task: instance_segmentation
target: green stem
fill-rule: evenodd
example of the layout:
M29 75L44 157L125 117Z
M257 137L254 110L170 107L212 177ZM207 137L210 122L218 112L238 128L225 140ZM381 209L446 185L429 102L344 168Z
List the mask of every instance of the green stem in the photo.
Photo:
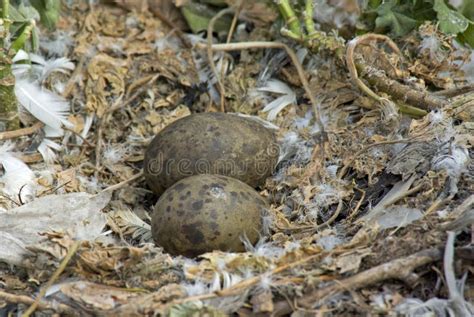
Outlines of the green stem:
M313 0L306 0L306 4L304 14L304 19L306 30L308 34L310 38L316 31L314 22L313 17Z
M12 63L11 59L11 55L8 49L9 39L9 30L11 22L9 18L9 0L2 0L1 5L2 13L1 11L1 16L3 31L0 35L0 132L5 131L18 129L20 127L20 123L18 115L18 102L14 91L15 79L11 67Z
M12 42L11 48L14 52L18 52L24 45L26 41L30 38L31 33L35 25L35 23L33 19L32 21L26 25L26 26L22 33L17 37L13 43Z
M302 35L301 27L297 17L295 13L288 0L280 0L276 3L290 31L298 36Z
M422 109L403 103L399 102L396 103L401 113L417 118L420 118L425 116L428 112Z
M4 19L8 19L9 17L9 0L2 0L2 18Z
M12 73L11 68L11 60L6 52L6 50L0 47L0 131L14 130L19 128L18 108L18 104L14 90L15 84L15 78Z

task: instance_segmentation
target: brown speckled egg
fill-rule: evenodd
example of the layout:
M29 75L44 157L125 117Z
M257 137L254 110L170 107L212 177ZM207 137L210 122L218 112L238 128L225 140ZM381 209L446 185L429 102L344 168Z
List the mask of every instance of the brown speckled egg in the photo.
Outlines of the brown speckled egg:
M202 113L188 116L178 120L169 125L157 134L146 150L144 162L144 169L146 180L150 187L155 193L160 194L176 182L186 177L199 174L216 174L228 176L241 180L254 188L264 183L265 179L271 175L277 163L279 151L274 132L253 119L239 116L234 114L216 113Z
M189 177L178 182L166 190L157 202L152 218L152 233L154 241L172 255L182 255L193 257L203 253L215 250L238 252L245 250L240 238L244 233L251 243L256 243L262 230L262 214L268 206L266 201L252 188L239 180L220 175L207 175L203 174Z

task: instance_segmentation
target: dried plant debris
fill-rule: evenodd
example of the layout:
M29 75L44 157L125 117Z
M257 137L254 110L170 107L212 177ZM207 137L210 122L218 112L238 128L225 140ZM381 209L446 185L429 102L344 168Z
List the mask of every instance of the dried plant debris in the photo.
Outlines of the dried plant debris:
M401 110L407 100L399 98L384 104L367 97L353 82L339 56L311 52L304 42L285 41L295 50L317 104L312 106L296 67L283 50L272 49L212 52L215 69L211 68L204 33L190 34L190 28L206 30L209 18L189 3L219 11L229 6L236 12L237 23L230 42L280 41L277 10L264 1L176 1L138 1L65 1L68 13L60 18L56 31L41 33L37 54L20 51L12 61L23 129L0 133L0 315L23 314L32 304L42 316L62 315L147 316L277 316L404 315L469 316L473 315L474 141L474 53L455 42L453 36L439 31L439 26L426 22L396 41L402 52L395 54L374 45L360 45L354 60L366 63L358 76L382 98L393 100L389 93L370 81L375 77L393 80L414 92L434 95L442 106L432 110L424 104L410 106L426 110L410 115ZM274 173L253 192L270 203L260 216L262 230L251 236L232 237L243 252L226 252L225 248L191 257L169 254L153 240L151 226L154 207L159 198L148 186L143 175L145 150L156 134L177 120L199 112L219 112L222 93L226 111L257 122L274 131L280 150ZM351 37L361 13L356 1L320 1L314 15L323 31L338 27L345 37ZM224 43L234 15L229 14L211 35L213 43ZM197 25L187 24L200 16Z

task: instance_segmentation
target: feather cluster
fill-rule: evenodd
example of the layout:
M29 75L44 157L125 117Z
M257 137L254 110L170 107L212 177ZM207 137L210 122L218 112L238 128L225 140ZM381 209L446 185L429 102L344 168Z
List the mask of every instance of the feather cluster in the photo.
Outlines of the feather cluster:
M70 111L70 107L69 103L66 99L47 89L42 86L48 77L54 72L64 73L71 72L74 68L74 64L67 58L60 58L47 60L43 57L34 53L29 54L24 51L20 50L13 59L13 73L16 79L15 90L16 96L21 107L29 112L33 116L44 124L45 137L58 137L63 136L64 132L63 127L72 128L73 124L67 120ZM38 149L47 163L56 160L55 151L60 150L60 145L50 140L44 139Z

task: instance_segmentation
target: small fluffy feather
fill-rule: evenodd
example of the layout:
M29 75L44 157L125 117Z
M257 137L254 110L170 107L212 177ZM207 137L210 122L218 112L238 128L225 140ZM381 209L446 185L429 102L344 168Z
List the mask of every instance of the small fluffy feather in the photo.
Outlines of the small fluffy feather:
M37 70L40 75L39 81L44 82L50 74L54 72L67 73L74 70L75 66L73 62L72 62L67 58L63 57L54 59L49 59L47 60L43 57L39 55L31 53L30 56L31 61L36 64L32 64L32 68Z
M7 142L0 146L0 165L3 166L4 174L0 179L0 181L3 185L2 192L16 201L19 194L23 203L34 199L36 190L36 185L34 172L23 162L13 156L11 150L13 150L14 144Z
M54 72L67 73L75 69L75 64L67 58L63 57L50 59L46 60L43 56L32 53L29 54L22 50L20 50L13 59L13 72L17 80L28 78L43 83L48 77L48 76ZM26 61L28 63L18 63L18 62Z
M70 48L72 48L74 44L74 41L72 37L72 32L68 33L63 31L56 30L52 36L50 37L42 35L40 37L40 47L44 50L51 56L65 56L69 54Z
M129 150L126 146L119 144L107 144L105 147L103 154L103 161L105 165L111 167L124 159L125 155L129 152Z
M69 103L63 98L46 89L42 89L39 85L25 80L18 80L15 86L15 93L20 104L39 120L45 124L48 129L45 129L46 137L58 135L56 134L62 135L62 126L73 128L73 124L66 120L69 113Z
M55 162L57 158L55 151L57 151L61 150L61 145L53 141L48 139L44 139L39 146L38 149L43 158L46 163L51 164Z
M459 177L466 169L467 164L470 160L468 150L460 146L453 144L448 144L444 147L443 147L436 157L434 157L432 161L432 165L435 170L446 170L447 174L451 177Z
M274 93L282 95L271 102L264 107L263 112L268 112L268 117L266 118L270 121L274 120L280 111L281 112L288 105L296 103L296 95L294 91L287 85L281 81L274 79L270 79L272 80L268 80L265 86L257 89L258 91L263 92Z

